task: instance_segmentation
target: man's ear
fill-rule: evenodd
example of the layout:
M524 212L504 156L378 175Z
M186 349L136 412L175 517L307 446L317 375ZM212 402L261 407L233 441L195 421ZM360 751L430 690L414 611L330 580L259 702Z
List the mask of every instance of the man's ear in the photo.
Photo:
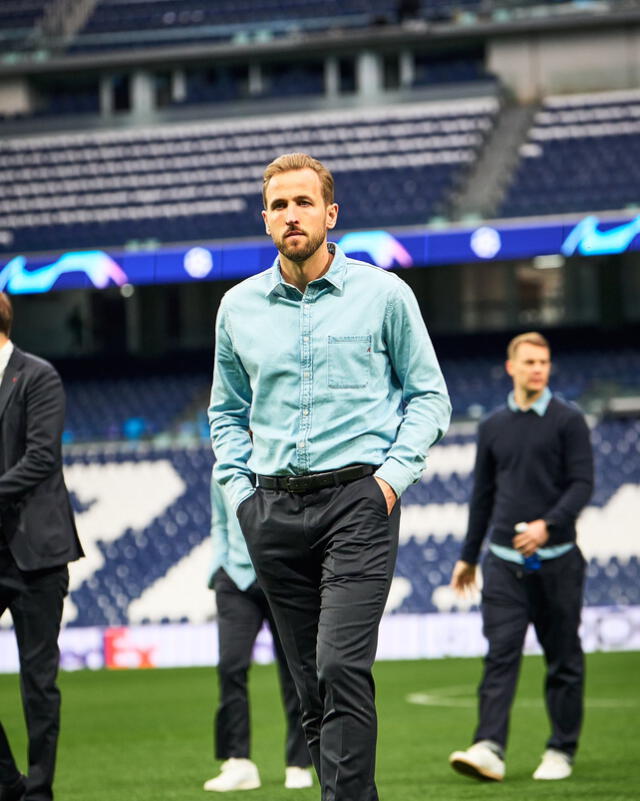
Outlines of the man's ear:
M327 205L326 220L326 225L327 229L333 229L337 222L339 206L335 203Z
M270 236L270 230L267 221L267 214L266 210L262 210L261 214L264 222L266 234Z
M505 369L506 371L509 376L513 377L514 371L513 365L511 360L507 360L505 363Z

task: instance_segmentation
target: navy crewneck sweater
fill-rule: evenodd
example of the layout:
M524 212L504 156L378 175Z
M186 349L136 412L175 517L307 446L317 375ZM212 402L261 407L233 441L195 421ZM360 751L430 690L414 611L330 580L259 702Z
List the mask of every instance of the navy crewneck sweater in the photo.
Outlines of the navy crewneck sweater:
M552 397L543 417L532 410L514 412L506 406L496 410L479 425L473 492L470 505L468 530L460 558L471 564L477 563L483 540L489 531L491 543L513 548L514 527L518 522L545 519L550 535L545 547L576 541L575 520L590 498L593 488L593 460L588 427L581 412L574 406Z

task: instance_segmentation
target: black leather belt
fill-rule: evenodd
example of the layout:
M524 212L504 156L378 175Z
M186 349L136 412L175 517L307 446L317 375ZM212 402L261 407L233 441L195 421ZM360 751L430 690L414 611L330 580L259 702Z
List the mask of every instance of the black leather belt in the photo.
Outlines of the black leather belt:
M300 493L332 486L338 486L373 474L378 466L358 464L332 471L321 472L302 475L274 476L260 475L259 473L256 477L258 487L266 489L274 489Z

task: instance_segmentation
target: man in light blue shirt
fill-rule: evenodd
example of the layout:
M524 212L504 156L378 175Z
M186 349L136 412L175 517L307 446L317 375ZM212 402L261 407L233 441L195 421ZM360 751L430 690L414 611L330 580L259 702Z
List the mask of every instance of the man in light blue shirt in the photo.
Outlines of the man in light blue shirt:
M250 720L247 685L247 678L254 644L265 619L269 624L272 634L287 722L285 788L296 789L311 786L310 758L301 723L298 697L266 598L256 581L256 577L238 521L221 488L212 476L211 487L211 531L213 550L209 586L216 591L219 650L218 677L219 697L214 726L214 757L223 761L220 774L205 782L203 789L218 792L255 789L261 786L257 765L250 759Z
M400 496L423 472L429 447L441 438L449 425L450 405L445 384L414 294L401 278L349 257L327 241L327 232L337 224L338 207L333 198L333 177L322 164L304 154L289 154L276 159L264 172L263 192L265 226L280 254L271 268L235 286L224 296L217 318L215 364L209 417L216 460L214 471L238 515L260 583L270 602L301 702L303 724L325 801L376 801L375 768L376 720L371 669L376 651L378 627L392 578L397 548Z

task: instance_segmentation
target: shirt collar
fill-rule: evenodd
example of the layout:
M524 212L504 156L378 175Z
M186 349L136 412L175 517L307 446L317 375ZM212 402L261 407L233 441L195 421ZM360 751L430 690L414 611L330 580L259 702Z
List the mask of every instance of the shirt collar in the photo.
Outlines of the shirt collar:
M550 401L552 397L552 393L548 387L545 387L540 397L526 410L524 410L517 405L513 391L510 392L508 398L508 405L511 411L516 412L523 412L531 410L541 417L545 414Z
M14 346L11 340L8 340L0 349L0 377L4 374L9 360L14 350Z
M334 243L328 241L327 248L334 256L330 268L324 275L309 283L314 284L318 282L325 281L331 284L338 290L342 290L346 275L347 260L343 251ZM271 268L271 278L270 285L266 293L267 296L274 294L284 294L287 285L283 278L280 266L279 255L274 261Z

